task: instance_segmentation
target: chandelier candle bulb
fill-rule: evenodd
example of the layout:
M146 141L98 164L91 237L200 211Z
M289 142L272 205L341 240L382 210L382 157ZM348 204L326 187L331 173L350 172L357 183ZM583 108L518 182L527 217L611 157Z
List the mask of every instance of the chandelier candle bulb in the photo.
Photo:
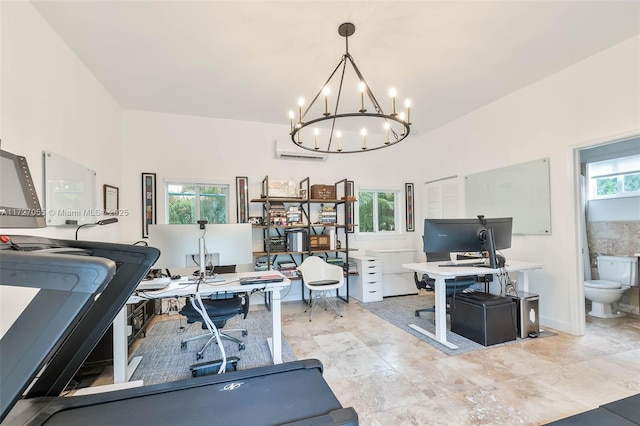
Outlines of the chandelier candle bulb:
M405 113L404 112L400 112L399 117L400 120L406 122L405 115ZM401 136L404 136L405 133L404 126L402 127Z
M384 143L388 145L390 143L389 136L390 128L390 124L387 122L384 123L385 135L385 141Z
M318 128L315 128L314 131L314 149L319 149L318 142L318 138L319 132Z
M366 144L366 137L367 133L366 129L363 128L361 131L362 139L362 149L365 150L367 149Z
M291 133L293 133L294 129L294 118L295 116L293 110L291 110L290 109L289 114L291 129Z
M359 85L360 94L361 102L361 109L358 111L361 113L367 112L364 106L364 95L366 88L366 87L365 83L361 81Z
M342 151L342 147L341 143L342 133L339 131L336 132L337 142L337 151L340 152Z
M302 124L302 108L304 104L304 100L301 96L298 101L299 109L299 124Z
M389 96L391 97L392 101L392 111L391 115L393 116L397 115L396 110L396 101L395 96L396 98L396 92L395 88L391 88L389 92Z
M328 108L328 96L330 91L327 85L323 88L324 102L325 106L325 110L324 115L326 116L330 115Z
M406 123L410 124L410 111L411 103L410 99L406 99L405 101L406 113Z

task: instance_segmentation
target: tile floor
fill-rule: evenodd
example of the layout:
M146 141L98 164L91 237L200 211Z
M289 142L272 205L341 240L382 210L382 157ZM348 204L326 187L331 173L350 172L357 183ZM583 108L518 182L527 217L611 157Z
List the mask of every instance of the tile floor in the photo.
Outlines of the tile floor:
M448 356L432 346L390 324L354 303L345 306L342 318L336 318L332 313L318 310L310 323L302 302L283 303L283 332L298 358L318 358L325 366L324 376L343 406L353 406L359 415L361 425L538 425L594 408L601 404L640 393L640 318L632 316L611 320L587 318L587 335L578 337L559 332L557 336L525 340L507 345L456 356Z

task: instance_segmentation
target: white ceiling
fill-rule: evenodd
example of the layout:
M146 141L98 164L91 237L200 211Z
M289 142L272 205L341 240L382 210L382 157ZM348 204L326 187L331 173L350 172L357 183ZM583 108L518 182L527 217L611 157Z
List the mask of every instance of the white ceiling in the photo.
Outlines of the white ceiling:
M384 110L388 110L388 88L396 87L399 98L412 98L412 133L431 130L640 33L640 1L224 1L45 1L31 2L123 108L284 124L288 124L288 110L295 109L298 97L313 98L345 53L345 40L336 33L341 22L354 22L357 31L349 40L349 50ZM342 97L358 99L357 88L345 87Z

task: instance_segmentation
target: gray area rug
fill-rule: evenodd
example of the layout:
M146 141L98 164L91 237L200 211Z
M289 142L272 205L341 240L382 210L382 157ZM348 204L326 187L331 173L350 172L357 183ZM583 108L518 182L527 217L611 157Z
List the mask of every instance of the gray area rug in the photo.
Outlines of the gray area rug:
M451 349L410 328L408 324L413 324L435 334L434 313L430 312L422 312L419 317L415 317L415 310L433 306L433 294L429 295L418 295L387 297L381 302L358 303L360 306L401 329L413 335L449 355L458 355L489 348L450 331L449 330L449 318L447 314L447 340L458 346L458 349ZM555 334L547 331L541 331L540 337L550 336ZM518 338L517 340L496 345L488 346L493 347L510 344L522 339Z
M186 349L181 349L181 340L208 332L201 328L201 323L187 324L185 318L175 314L174 319L157 321L133 356L142 356L142 360L130 380L143 380L146 385L173 381L191 378L190 366L201 362L220 359L221 355L217 345L213 343L208 346L204 353L204 358L196 361L196 355L207 339L201 339L188 343ZM240 358L237 369L241 370L273 364L267 341L272 334L271 312L264 310L250 310L247 318L243 320L241 316L237 316L227 322L223 330L242 328L248 329L248 336L243 336L239 333L233 333L234 337L238 337L245 342L245 350L239 351L238 345L225 339L223 343L227 356L236 356ZM282 335L282 346L283 362L293 361L297 359L286 339Z

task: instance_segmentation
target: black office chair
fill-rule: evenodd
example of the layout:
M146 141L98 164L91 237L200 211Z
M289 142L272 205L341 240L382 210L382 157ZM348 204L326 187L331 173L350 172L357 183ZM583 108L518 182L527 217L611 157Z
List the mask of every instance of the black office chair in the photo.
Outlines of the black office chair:
M470 287L478 282L477 276L463 276L445 280L446 289L447 309L449 308L451 299L455 294L464 290ZM418 278L417 272L414 272L414 279L416 286L419 290L423 289L427 291L435 291L435 279L431 278L426 274L422 275L421 279ZM448 261L450 260L450 253L426 253L427 258L427 262ZM433 307L415 310L415 316L419 317L421 312L435 312L435 306Z
M243 315L243 319L246 318L249 310L249 293L241 293L237 294L224 292L226 293L215 293L202 301L207 313L218 330L221 339L225 339L238 344L239 350L245 350L245 343L229 334L239 332L244 336L248 335L248 331L246 328L238 329L222 330L228 320L237 315ZM187 317L187 323L201 322L203 330L207 328L200 313L192 306L191 302L188 298L185 306L180 310L180 314ZM212 333L208 333L187 339L181 342L181 348L186 348L188 342L205 338L208 339L196 356L198 360L203 358L203 354L206 348L211 342L216 341L215 337ZM227 266L216 266L213 273L230 273L235 272L235 265Z

